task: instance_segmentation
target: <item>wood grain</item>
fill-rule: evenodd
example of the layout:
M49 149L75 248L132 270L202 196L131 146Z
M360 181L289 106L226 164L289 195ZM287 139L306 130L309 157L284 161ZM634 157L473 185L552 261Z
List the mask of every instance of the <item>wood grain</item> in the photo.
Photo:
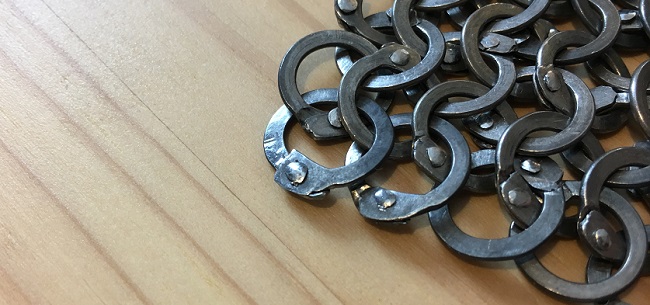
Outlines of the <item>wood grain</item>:
M285 51L299 38L314 31L337 28L331 1L213 1L203 0L123 1L1 0L0 9L0 187L0 304L311 304L560 304L528 283L511 262L485 264L467 261L450 253L437 239L422 216L403 226L384 227L362 220L345 190L334 190L324 202L309 203L285 193L272 181L273 170L263 157L261 136L269 117L282 104L277 92L277 67ZM508 224L493 196L457 197L451 208L460 227L483 238L505 236ZM578 280L586 259L574 242L559 242L544 249L544 263L568 278ZM310 56L300 72L300 90L337 86L339 77L327 51ZM297 128L292 129L288 143L330 167L341 163L348 144L315 145ZM391 175L386 185L408 191L425 191L430 185L411 164L400 164L383 169ZM625 298L639 305L650 298L650 281L642 278ZM629 145L641 136L628 128L604 140L607 147ZM372 1L365 9L375 11L388 7L388 1ZM642 54L626 59L632 69L648 56ZM395 111L409 111L404 104ZM650 219L639 205L645 219Z

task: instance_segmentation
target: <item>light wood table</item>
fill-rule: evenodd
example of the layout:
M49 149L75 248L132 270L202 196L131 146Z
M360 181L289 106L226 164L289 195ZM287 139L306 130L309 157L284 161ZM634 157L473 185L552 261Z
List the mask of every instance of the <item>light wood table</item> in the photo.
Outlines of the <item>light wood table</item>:
M539 291L522 276L513 263L476 263L453 255L436 237L423 216L403 226L381 227L360 218L345 189L334 190L324 202L305 202L281 190L273 181L273 170L263 157L262 134L270 116L282 105L277 89L277 65L288 48L301 37L315 31L338 28L331 1L316 0L240 1L178 0L156 1L125 1L4 0L0 8L0 304L228 304L251 303L274 304L340 303L357 304L554 304L561 303ZM456 221L471 234L484 237L506 236L508 223L494 196L459 197L452 201ZM543 249L543 262L565 277L580 281L586 257L573 242L561 241ZM299 75L301 90L337 86L339 79L328 50L309 57ZM328 166L340 165L348 144L316 145L297 128L292 129L288 143ZM426 191L430 185L411 164L394 167L386 185L406 191ZM650 299L650 281L642 278L625 298L638 305ZM639 136L626 129L603 140L608 148L630 144ZM387 8L387 1L369 1L372 12ZM643 54L627 60L632 69L647 56Z

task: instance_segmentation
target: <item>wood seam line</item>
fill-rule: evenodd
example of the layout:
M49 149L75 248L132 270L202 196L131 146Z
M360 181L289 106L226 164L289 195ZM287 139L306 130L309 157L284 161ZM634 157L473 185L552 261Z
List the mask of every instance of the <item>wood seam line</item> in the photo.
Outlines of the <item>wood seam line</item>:
M22 299L26 301L30 304L34 304L33 300L27 295L23 289L23 287L19 285L11 275L7 272L5 268L0 265L0 276L6 279L12 287L14 291L18 293Z
M239 229L251 238L251 239L258 247L265 248L261 241L248 230L237 219L231 215L215 197L199 182L183 168L177 160L155 139L143 130L142 126L136 124L130 116L118 105L116 101L109 97L108 93L86 72L80 66L70 55L61 48L45 33L31 22L29 22L26 16L16 7L12 5L12 9L16 10L27 24L31 27L53 48L63 57L66 62L90 84L92 88L100 93L100 97L104 99L116 110L122 115L127 124L140 133L178 169L197 189L203 195L226 215L228 219ZM146 106L146 104L117 76L77 34L57 15L52 11L53 13L102 64L133 94L136 99ZM262 251L272 262L287 272L290 276L305 292L314 297L300 281L296 279L294 274L287 269L275 256L266 251ZM277 241L289 251L299 263L321 283L325 289L340 301L340 300L327 285L306 266L298 256L296 256L282 240L278 238ZM230 191L247 210L259 220L259 218L235 194ZM48 96L48 99L72 122L71 118ZM277 236L265 223L260 220L260 223L273 235L277 238ZM227 189L229 189L218 176L214 175ZM196 157L198 161L204 164L200 158ZM196 156L187 146L185 146L190 152ZM160 122L169 130L169 127ZM176 137L177 137L171 130L169 131ZM79 128L78 124L74 123L73 124ZM206 167L211 173L212 170ZM152 115L157 116L152 111ZM102 153L106 152L100 149Z
M144 304L153 304L144 294L142 291L133 281L108 252L93 236L86 228L58 198L30 168L10 149L3 139L0 139L0 148L6 151L31 179L45 194L55 205L69 219L72 224L88 241L90 245L109 266L113 269L128 288L132 290L138 300Z

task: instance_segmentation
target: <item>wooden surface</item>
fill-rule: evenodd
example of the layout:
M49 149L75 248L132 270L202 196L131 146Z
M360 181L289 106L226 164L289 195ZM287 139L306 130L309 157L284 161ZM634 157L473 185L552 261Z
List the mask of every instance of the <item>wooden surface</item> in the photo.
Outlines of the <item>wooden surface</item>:
M310 203L289 195L273 182L273 172L262 152L262 135L269 118L282 103L277 92L277 67L284 53L299 37L320 30L337 28L331 0L221 1L198 0L128 1L1 0L0 11L0 304L229 304L252 303L275 304L552 304L561 303L539 291L521 275L512 262L477 263L455 256L434 236L426 217L418 217L405 226L381 227L360 218L345 189L334 190L326 201ZM469 233L482 237L505 237L508 224L494 196L458 197L451 202L456 221ZM545 265L569 279L580 280L586 257L573 242L557 242L541 251ZM310 56L299 74L301 90L337 86L339 80L329 50ZM289 144L328 166L340 165L348 143L316 146L296 127L289 136ZM410 163L384 169L391 177L385 185L407 191L425 192L430 185ZM642 279L624 297L637 305L650 299L650 280ZM608 148L630 144L638 135L625 130L604 139ZM387 1L371 1L366 10L377 11L388 7ZM627 60L632 69L648 56L642 54ZM404 104L395 111L409 111Z

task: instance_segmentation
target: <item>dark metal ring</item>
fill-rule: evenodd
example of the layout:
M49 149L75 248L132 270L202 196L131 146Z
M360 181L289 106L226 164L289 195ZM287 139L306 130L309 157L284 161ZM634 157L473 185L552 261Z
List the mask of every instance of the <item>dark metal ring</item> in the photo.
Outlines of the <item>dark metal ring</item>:
M419 11L435 11L444 10L453 7L458 6L468 1L466 0L420 0L416 2L416 3L414 8Z
M478 83L460 80L444 82L432 88L423 95L417 103L429 105L435 101L444 99L454 96L465 96L474 97L474 99L468 101L452 103L444 103L437 107L434 112L437 116L444 117L463 117L480 113L493 109L507 98L515 83L516 71L513 62L499 56L491 55L486 56L496 62L499 68L499 77L496 84L488 91L486 87Z
M650 37L650 1L646 0L640 0L638 10L639 8L639 11L644 30L647 36Z
M468 68L483 84L491 86L497 82L498 78L496 73L486 64L481 55L478 45L479 43L480 33L489 21L500 18L513 16L521 13L523 9L515 5L503 3L495 3L483 7L472 14L467 20L462 30L461 49L464 60Z
M603 281L588 284L571 282L560 278L548 271L539 261L533 252L514 260L521 271L534 283L551 293L568 300L576 302L585 302L604 301L618 294L630 285L637 277L644 263L647 251L647 238L643 223L635 209L622 197L615 192L605 188L599 199L609 210L613 212L623 227L628 246L626 258L624 263L615 275ZM514 234L516 230L512 229L510 233Z
M361 215L366 218L378 221L405 221L415 216L440 207L446 204L447 200L462 186L469 172L469 149L463 137L451 123L439 118L430 119L429 126L434 133L448 145L452 155L452 163L449 175L436 187L425 194L411 194L390 190L380 187L373 187L363 182L351 187L352 196ZM358 147L352 146L346 157L346 164L359 158L360 154Z
M462 53L460 49L461 32L444 32L443 36L445 40L445 48L446 48L444 57L440 67L443 72L447 74L463 74L467 71L467 67L462 59Z
M543 17L547 19L564 19L572 17L575 13L571 4L570 0L553 0L545 11ZM524 7L530 6L533 0L514 0L514 2Z
M532 155L543 155L557 153L562 151L570 147L575 143L579 142L584 135L589 132L595 113L595 106L593 96L584 82L576 75L563 69L555 68L555 71L559 72L566 83L569 90L572 93L575 107L574 115L566 125L557 125L562 131L552 136L536 138L530 138L524 141L520 147L520 151ZM556 119L557 124L562 124L560 119L556 115Z
M645 168L632 170L627 173L638 178L624 187L631 188L650 186L650 155L646 149L635 147L624 147L610 151L596 160L585 174L580 193L579 221L577 230L581 239L593 252L603 258L615 261L623 260L625 253L620 245L625 242L617 236L614 228L599 210L600 206L600 194L609 176L621 168L634 165L645 166ZM600 244L597 236L598 232L604 232L609 238L608 243L612 245L605 247Z
M554 234L564 215L564 201L561 189L544 193L544 202L542 210L536 221L524 231L514 236L498 239L483 239L470 236L461 231L454 222L450 214L448 204L439 209L428 213L431 226L440 239L451 249L461 254L469 257L487 260L506 260L519 257L532 251Z
M445 49L443 36L439 29L432 23L423 19L417 26L417 29L423 33L427 38L428 43L427 48L427 52L424 56L421 61L416 64L414 60L408 59L414 64L403 72L387 75L374 75L369 77L362 87L363 89L371 91L381 91L401 89L418 84L433 74L437 67L441 64ZM353 64L352 60L345 49L338 48L336 56L338 67L343 74L348 73ZM409 52L411 58L418 54Z
M621 20L616 7L608 0L588 0L597 9L602 19L602 27L599 35L583 46L574 49L566 50L559 54L555 59L555 63L561 65L568 65L583 62L589 59L594 58L601 54L613 45L619 32L621 25ZM599 20L600 18L595 19Z
M620 55L614 49L610 49L604 53L600 57L584 62L591 76L596 80L606 85L614 87L618 91L630 91L631 75ZM650 87L646 90L650 91Z
M593 160L605 154L605 151L600 142L593 133L587 133L581 140L579 143L568 149L561 152L561 155L564 160L573 170L582 175L590 168L593 163Z
M544 41L539 49L537 57L535 77L533 79L535 86L536 92L541 102L550 108L554 108L567 115L571 115L576 111L570 102L570 94L563 78L563 74L559 73L554 63L555 59L559 52L571 46L587 45L593 38L589 33L578 31L568 31L555 34Z
M394 55L400 52L404 60L409 60L409 51L402 46L395 44L388 44L374 54L365 57L356 62L350 70L343 76L339 89L339 111L341 118L341 123L352 139L366 149L370 147L375 134L366 126L360 116L356 105L357 95L357 91L361 83L373 72L380 69L385 68L393 70L398 70L402 67L394 62Z
M609 279L615 266L611 262L601 259L594 255L591 255L588 260L587 265L586 275L587 283L595 283ZM643 268L640 275L645 276L650 275L650 266L649 261L650 254L647 255ZM626 303L621 301L618 298L614 297L607 300L607 303L602 305L630 305ZM650 244L650 226L646 225L645 228L646 235L649 237L648 242ZM624 234L621 231L620 234Z
M552 1L548 0L532 0L529 6L520 13L514 16L496 22L487 28L486 31L505 34L517 32L522 30L537 21L545 12L549 7Z
M578 214L575 215L565 216L557 230L556 235L565 238L574 239L578 239L577 224L578 218ZM567 206L572 199L579 199L581 185L581 181L563 181L564 196L565 202L565 208L569 208Z
M345 131L330 124L328 117L328 112L323 111L313 107L305 102L297 88L296 79L298 69L300 64L310 53L323 48L334 46L340 46L353 51L358 52L365 56L375 53L377 49L372 43L360 36L355 34L343 31L321 31L309 35L301 39L292 46L284 57L279 68L278 83L280 94L285 104L296 117L305 131L311 136L316 139L330 138L345 136Z
M428 50L427 45L424 41L422 41L414 31L411 25L411 12L414 4L417 0L402 0L394 2L392 7L393 15L392 21L395 34L401 43L417 51L421 56L425 56Z
M392 26L392 18L389 11L382 11L384 12L379 12L371 15L365 18L365 20L372 28L382 32L392 32L393 27ZM390 42L397 42L397 37L394 37L394 41Z
M468 17L477 9L473 8L467 2L461 5L447 9L445 12L449 18L449 20L454 27L458 29L462 29L465 25Z
M370 120L375 130L382 130L375 134L373 143L369 150L358 162L339 168L326 168L314 162L295 149L287 153L284 134L288 123L293 116L286 106L281 107L273 116L267 126L264 137L264 149L267 160L276 168L275 181L287 191L313 199L323 198L330 188L349 184L372 172L389 153L393 143L393 129L388 115L376 103L363 97L358 104L361 110ZM311 103L320 102L315 100Z
M407 140L405 141L395 142L391 153L389 157L393 160L401 161L412 160L412 153L411 153L413 141L411 140ZM400 114L391 115L390 117L394 130L406 128L410 130L412 129L412 113L398 113Z
M593 164L593 160L600 158L605 154L605 151L597 138L593 134L589 133L584 137L583 137L580 143L562 152L561 156L566 162L569 165L578 172L583 174L589 170ZM647 180L647 178L643 179L643 173L636 170L620 170L608 176L605 186L616 188L623 188L636 182ZM643 149L643 147L638 148Z
M515 156L519 147L530 133L540 130L556 129L566 121L566 116L555 112L534 112L514 122L503 134L497 145L496 154L496 183L498 198L518 224L527 226L534 222L539 212L539 206L536 202L536 198L522 172L515 169ZM559 182L562 177L561 169L559 177L551 171L547 172L540 168L541 174L539 178L541 183L537 188L547 191L560 188Z
M339 1L335 1L335 11L337 19L342 27L350 31L360 35L379 46L392 42L398 42L395 36L383 33L378 30L373 28L364 17L362 8L363 6L363 0L355 0L356 4L344 9L339 6ZM352 1L348 1L352 5Z
M593 6L597 6L597 4L588 0L571 0L571 2L575 12L587 29L594 35L598 35L601 31L603 24L601 14L605 11L601 10L600 14ZM622 23L614 43L616 46L628 49L637 50L642 50L646 48L648 42L648 38L637 30L633 32L626 31L623 27L626 24ZM615 12L620 17L618 9L612 11L611 8L606 9L610 14Z
M581 191L581 197L580 220L585 220L586 214L599 208L598 197L603 186L610 176L619 169L628 166L644 166L644 168L626 171L625 174L620 176L616 187L631 188L650 186L650 155L647 150L640 147L622 147L610 151L601 156L593 162L589 169L585 174L583 178L583 185Z
M647 93L645 89L650 85L650 60L647 60L638 66L632 78L630 86L630 97L632 113L637 122L647 137L650 139L650 112Z

